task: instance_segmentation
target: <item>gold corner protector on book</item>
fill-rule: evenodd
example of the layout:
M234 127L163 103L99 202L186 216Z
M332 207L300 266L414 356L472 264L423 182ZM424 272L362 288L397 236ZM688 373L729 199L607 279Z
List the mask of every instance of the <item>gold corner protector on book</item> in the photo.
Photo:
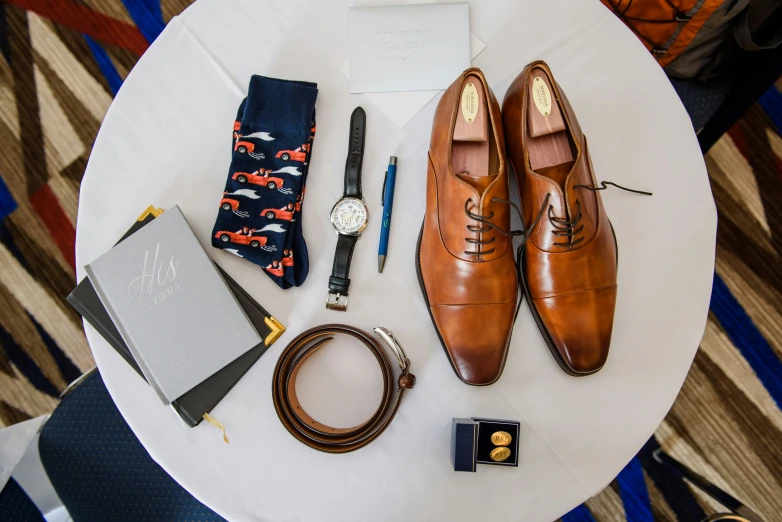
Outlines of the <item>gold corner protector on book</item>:
M285 327L276 319L272 316L266 317L264 319L265 324L270 328L271 332L267 336L264 341L264 343L267 347L273 344L280 336L285 330Z
M148 216L159 217L163 212L163 210L150 205L145 210L137 219L137 221L144 221Z

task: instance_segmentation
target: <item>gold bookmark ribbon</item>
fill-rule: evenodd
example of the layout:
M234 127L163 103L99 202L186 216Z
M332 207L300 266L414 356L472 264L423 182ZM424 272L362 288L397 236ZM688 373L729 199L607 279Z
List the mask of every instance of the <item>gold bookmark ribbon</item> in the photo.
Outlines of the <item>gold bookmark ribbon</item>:
M224 425L212 417L207 413L203 414L203 419L205 420L222 431L223 435L223 439L226 444L229 444L229 440L226 435L226 431Z

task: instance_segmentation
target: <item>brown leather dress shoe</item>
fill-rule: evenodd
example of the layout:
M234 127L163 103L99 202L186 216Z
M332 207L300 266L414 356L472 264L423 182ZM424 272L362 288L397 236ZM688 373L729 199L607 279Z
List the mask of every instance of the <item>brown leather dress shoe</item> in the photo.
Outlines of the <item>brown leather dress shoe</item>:
M511 241L503 232L511 226L508 199L509 184L501 117L498 103L480 70L473 68L465 71L443 94L435 113L429 154L426 213L419 238L416 262L420 284L436 330L453 368L459 378L469 385L488 385L500 378L505 362L514 320L517 297L517 279Z
M586 139L568 101L545 62L539 61L528 65L509 87L503 102L502 112L510 162L517 179L524 217L529 236L520 258L522 286L534 318L552 353L564 371L572 375L588 375L602 369L609 352L617 291L617 244L597 187Z

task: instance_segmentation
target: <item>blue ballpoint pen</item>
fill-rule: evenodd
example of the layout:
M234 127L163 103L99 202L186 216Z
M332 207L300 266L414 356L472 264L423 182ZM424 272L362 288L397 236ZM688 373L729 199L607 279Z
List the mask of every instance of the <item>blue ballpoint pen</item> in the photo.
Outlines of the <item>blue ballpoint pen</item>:
M393 200L397 165L397 156L391 156L386 174L384 183L382 203L383 207L383 214L381 224L381 229L378 253L378 271L382 273L388 249Z

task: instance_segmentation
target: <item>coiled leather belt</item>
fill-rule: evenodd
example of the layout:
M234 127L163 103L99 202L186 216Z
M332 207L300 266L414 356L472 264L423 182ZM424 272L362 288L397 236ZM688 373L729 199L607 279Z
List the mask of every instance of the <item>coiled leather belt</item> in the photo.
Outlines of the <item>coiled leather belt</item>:
M277 363L273 377L273 398L275 409L283 425L298 440L315 449L330 453L345 453L361 448L376 439L390 424L398 409L405 390L415 386L415 376L409 372L410 362L402 348L390 332L383 327L372 330L395 352L403 373L395 382L393 368L385 350L373 337L359 329L346 325L330 324L315 327L300 334L287 345ZM351 428L333 428L314 420L301 406L296 394L296 379L303 362L337 335L348 335L358 340L372 352L381 368L384 383L382 400L376 412L366 422Z

